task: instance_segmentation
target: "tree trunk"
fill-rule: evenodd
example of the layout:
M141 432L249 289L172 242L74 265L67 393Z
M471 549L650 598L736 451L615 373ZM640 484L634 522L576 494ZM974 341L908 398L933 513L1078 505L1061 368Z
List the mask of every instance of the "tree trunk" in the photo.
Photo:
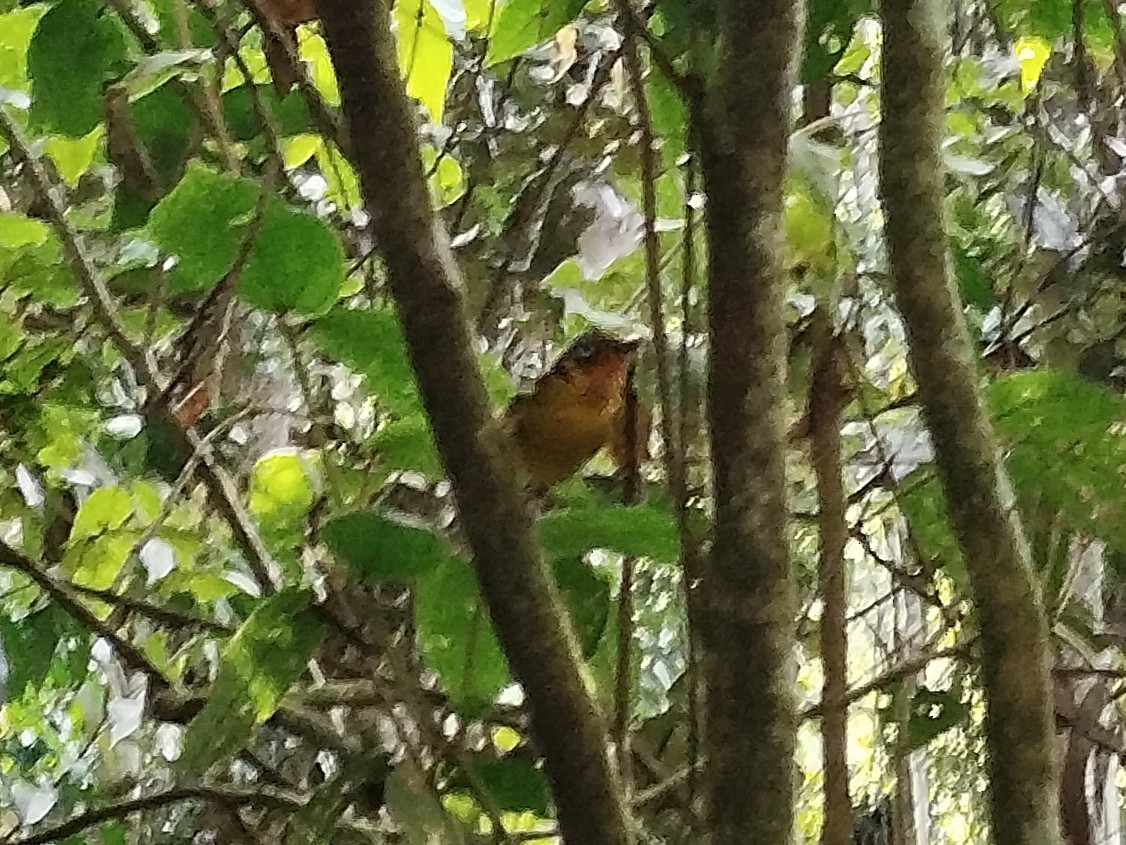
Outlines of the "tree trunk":
M779 845L792 837L796 724L794 693L795 593L788 547L783 422L786 340L783 313L785 281L780 260L782 193L803 4L784 0L765 0L752 4L728 0L721 5L720 69L707 97L694 111L707 204L710 349L707 404L712 443L715 508L714 543L700 590L701 669L706 687L704 745L707 764L705 779L709 824L715 845Z
M943 173L939 150L943 121L943 5L935 0L884 0L880 9L884 24L882 91L884 101L880 135L881 193L886 215L886 234L897 302L905 322L910 347L909 358L936 453L936 461L956 531L967 565L981 628L983 681L987 697L987 745L990 757L992 830L999 845L1055 845L1059 842L1048 631L1041 599L1033 576L1029 548L978 388L978 376L958 297L948 273L943 225Z
M340 87L354 161L408 345L411 361L439 452L450 479L483 594L510 665L530 700L533 732L554 792L563 839L572 845L624 845L630 839L620 787L606 751L606 726L580 673L577 644L534 541L531 518L516 484L510 456L494 427L483 381L473 358L457 270L444 238L439 237L424 177L413 110L400 78L388 0L357 4L349 0L318 0L317 4Z

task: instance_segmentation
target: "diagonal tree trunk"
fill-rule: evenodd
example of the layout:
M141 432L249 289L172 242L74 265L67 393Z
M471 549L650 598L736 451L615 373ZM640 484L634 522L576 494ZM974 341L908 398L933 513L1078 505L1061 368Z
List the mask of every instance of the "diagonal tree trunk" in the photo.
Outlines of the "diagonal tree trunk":
M450 477L482 591L510 665L530 700L534 736L545 758L564 840L571 845L625 845L630 837L619 783L607 754L605 726L580 672L577 646L533 538L533 527L501 440L490 427L490 411L483 381L473 359L456 266L443 239L438 237L422 166L413 111L400 78L391 23L391 1L317 0L340 89L354 160L405 335L412 363L441 458Z
M752 4L728 0L721 4L720 69L709 94L695 111L708 220L710 350L707 405L712 442L715 506L714 540L699 602L701 662L706 689L704 747L708 765L704 780L714 845L776 845L792 838L796 720L793 696L796 601L788 549L783 420L786 339L783 312L785 281L780 259L783 183L803 4L785 0L763 0Z
M943 179L939 149L943 124L943 4L936 0L882 0L884 29L880 168L887 240L898 305L906 324L911 362L955 530L966 560L982 633L982 668L987 701L987 745L990 756L992 833L999 845L1056 845L1059 840L1053 743L1052 692L1046 618L1031 567L1030 553L995 439L977 387L978 377L959 299L948 272L942 217Z

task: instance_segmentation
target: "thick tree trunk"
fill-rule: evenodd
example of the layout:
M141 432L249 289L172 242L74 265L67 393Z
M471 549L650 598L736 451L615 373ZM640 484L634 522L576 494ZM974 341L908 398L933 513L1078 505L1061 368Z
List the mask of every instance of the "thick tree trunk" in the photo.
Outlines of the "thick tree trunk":
M473 359L457 271L444 240L438 238L421 160L413 111L400 79L388 1L318 0L317 5L339 83L354 161L406 337L412 363L440 455L449 474L482 591L511 667L530 699L534 737L545 758L564 840L571 845L624 845L630 838L620 787L607 754L605 726L580 673L576 643L533 540L532 521L514 480L510 457L492 425L485 387Z
M884 0L880 9L884 23L881 142L881 190L886 216L886 233L897 302L906 324L912 365L954 526L967 563L981 628L983 680L987 697L987 744L990 758L993 835L1000 845L1057 845L1059 838L1053 746L1052 693L1046 617L1032 571L1029 549L981 396L969 336L948 270L943 225L943 173L939 150L943 121L943 5L937 0Z
M706 686L704 748L708 764L705 779L709 824L715 845L780 845L792 837L796 722L793 686L796 603L787 536L783 420L786 339L783 312L785 282L780 260L782 192L803 5L789 0L765 0L752 4L728 0L722 4L720 68L709 95L695 112L707 200L710 350L707 403L712 442L715 507L714 544L700 591L701 668Z

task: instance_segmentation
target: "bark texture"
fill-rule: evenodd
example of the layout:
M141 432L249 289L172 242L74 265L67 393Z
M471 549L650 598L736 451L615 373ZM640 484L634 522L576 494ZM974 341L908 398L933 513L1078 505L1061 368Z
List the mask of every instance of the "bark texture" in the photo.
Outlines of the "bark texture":
M992 832L999 845L1057 845L1059 837L1053 745L1052 693L1046 617L1032 571L1030 553L997 445L977 386L978 378L957 292L948 273L942 216L943 180L940 144L943 121L943 4L936 0L883 0L881 10L884 26L880 168L887 240L898 305L905 321L910 348L910 359L954 526L966 560L981 626L983 679L987 698L987 744L990 758Z
M765 0L752 4L728 0L721 5L720 66L706 100L694 110L704 186L707 199L710 351L707 398L716 509L712 550L700 590L701 666L706 687L704 749L708 765L703 779L714 845L782 844L792 837L796 724L793 656L796 604L788 545L782 411L786 346L783 310L785 283L780 261L782 194L799 37L804 5L786 0Z
M845 403L843 356L829 316L823 307L814 313L811 333L816 361L810 385L809 412L811 462L816 475L819 499L819 590L822 601L820 639L823 679L822 700L825 706L821 721L823 760L824 822L820 845L851 845L853 824L847 756L848 687L847 666L847 575L845 553L848 538L847 497L843 475L841 426Z
M420 157L414 113L399 76L388 0L358 4L348 0L317 0L339 85L353 157L409 349L410 357L440 455L450 478L482 591L508 660L530 700L533 731L553 788L563 840L572 845L624 845L630 838L620 787L606 750L606 728L580 673L576 643L534 542L532 521L516 484L510 456L493 425L483 381L473 359L457 270L443 237L438 237Z

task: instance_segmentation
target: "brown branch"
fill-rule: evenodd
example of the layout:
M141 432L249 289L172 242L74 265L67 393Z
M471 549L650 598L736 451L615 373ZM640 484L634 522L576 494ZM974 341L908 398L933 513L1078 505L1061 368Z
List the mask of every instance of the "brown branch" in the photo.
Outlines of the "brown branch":
M925 649L917 656L903 661L865 683L850 690L835 702L819 702L806 708L800 712L800 719L804 721L823 717L825 713L833 709L844 710L873 693L881 691L890 686L925 669L932 661L943 659L962 659L967 655L973 644L973 640L957 646L943 649Z
M949 272L943 214L945 191L940 145L944 132L944 55L947 44L938 0L883 0L880 9L885 38L882 57L883 113L879 128L880 193L885 215L885 231L897 305L903 317L909 344L909 362L918 387L924 418L932 436L937 468L966 566L980 623L983 685L986 695L986 737L989 760L991 828L999 845L1056 842L1060 839L1048 624L1029 546L979 385L972 345L959 298Z
M260 806L291 811L302 809L307 801L303 797L277 789L261 787L251 790L217 786L180 786L158 793L93 809L40 833L19 837L9 837L5 845L43 845L64 840L107 821L125 819L136 814L194 800L240 806Z
M844 486L841 428L843 411L846 401L843 358L828 306L823 302L814 313L811 328L816 359L809 387L809 418L812 465L816 476L819 499L819 589L822 600L820 637L823 678L822 701L835 702L846 696L848 680L847 610L848 604L845 549L849 534L847 519L848 500ZM852 839L852 809L849 791L847 708L828 708L821 721L824 768L824 822L821 838L822 845L849 845Z
M144 672L155 686L162 688L169 686L170 682L141 650L100 620L84 605L79 601L71 587L53 578L33 560L0 540L0 566L5 566L19 572L31 580L46 593L69 615L93 633L107 641L131 669Z
M97 589L77 584L67 585L76 592L89 596L105 603L169 626L195 628L223 635L231 635L235 630L232 626L210 619L179 611L160 605L113 592L109 590Z
M801 24L801 6L788 0L762 0L753 4L729 0L719 3L721 54L706 106L691 110L707 201L710 354L707 393L715 509L712 550L702 581L698 619L705 690L704 779L709 807L708 820L715 845L787 841L792 834L794 758L797 725L791 680L797 604L788 533L784 422L786 351L784 315L785 278L780 261L783 188Z
M576 642L535 543L530 515L515 482L508 447L492 424L485 386L474 359L459 289L460 278L445 238L439 238L423 172L414 114L400 78L388 0L358 6L349 0L320 0L318 8L338 78L357 171L403 328L412 364L440 456L449 475L482 592L509 662L531 703L533 734L544 757L565 839L585 845L624 845L630 838L619 782L607 754L605 725L580 672Z
M66 218L65 191L51 179L39 159L32 152L20 129L4 109L0 107L0 135L6 139L15 155L24 163L34 191L44 204L47 217L58 234L79 285L90 299L96 317L149 394L158 395L168 383L160 373L150 349L140 347L132 341L118 313L112 297L77 232ZM230 527L252 572L265 592L274 588L272 575L275 565L249 516L242 506L232 480L216 461L211 446L192 429L182 430L166 408L155 409L165 415L172 431L181 440L175 446L180 452L199 453L202 464L201 472L213 505Z

